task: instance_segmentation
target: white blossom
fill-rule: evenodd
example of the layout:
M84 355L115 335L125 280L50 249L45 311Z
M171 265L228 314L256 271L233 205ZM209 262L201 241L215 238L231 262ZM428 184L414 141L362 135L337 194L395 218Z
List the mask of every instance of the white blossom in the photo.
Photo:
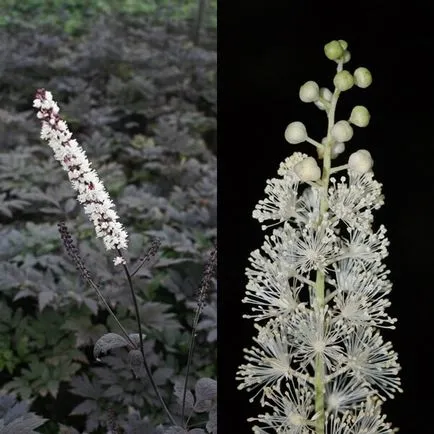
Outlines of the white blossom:
M340 264L335 268L337 280L335 281L336 289L333 300L334 302L334 307L337 317L352 327L357 326L372 326L388 328L395 328L394 324L397 320L390 317L386 310L390 306L390 302L386 297L390 292L392 287L391 283L387 278L387 273L384 272L385 266L377 263L377 267L372 267L369 270L360 263L352 260L345 260L342 269Z
M381 207L384 203L384 197L381 190L382 184L373 179L373 172L360 175L351 173L348 179L343 175L338 183L333 176L330 180L331 185L328 192L328 202L330 209L334 215L349 226L354 227L365 232L371 230L373 219L372 211Z
M250 349L245 349L245 358L248 363L240 366L237 378L242 383L237 387L241 389L245 388L249 391L259 389L255 396L260 393L264 393L264 386L272 386L278 383L284 378L290 378L291 374L291 368L290 364L292 356L288 350L289 341L288 343L287 335L282 325L277 322L270 321L264 328L255 323L255 327L258 331L258 336L253 339L258 344Z
M342 258L352 258L358 260L367 264L375 262L378 263L382 261L388 254L387 248L389 244L389 242L385 235L386 231L384 225L381 225L377 232L367 233L351 227L347 227L346 229L349 234L348 238L341 238L344 244Z
M328 419L325 434L392 434L397 431L392 429L391 424L385 421L385 416L381 414L381 402L373 397L369 397L362 405L356 414L349 411L342 416L336 416L335 414L331 414Z
M363 381L380 390L389 397L393 398L395 392L402 392L400 380L397 374L400 370L400 366L397 361L397 354L392 350L392 346L390 342L384 343L383 339L380 334L371 327L360 327L346 337L343 343L345 348L346 362L350 372L354 377Z
M325 402L326 400L326 411L329 413L344 413L349 410L353 409L365 402L368 397L374 395L374 391L368 387L368 385L359 379L342 374L327 382L326 387Z
M39 88L32 106L39 109L36 116L42 120L41 138L48 141L48 145L53 149L55 158L60 162L64 170L68 172L68 177L74 190L77 191L77 200L84 205L84 210L94 224L97 237L102 237L107 250L116 249L126 249L128 235L121 223L117 221L119 217L114 209L114 204L111 200L104 186L101 182L95 170L91 169L91 164L88 160L84 151L72 137L67 125L58 115L59 109L50 92ZM122 257L117 257L114 261L115 265L125 263Z
M292 386L283 391L281 385L276 385L265 389L265 394L267 398L266 406L272 408L273 412L259 415L258 417L249 419L249 421L259 422L262 426L256 428L262 431L253 431L256 432L290 434L306 434L315 432L312 428L311 419L315 413L313 405L313 393L310 387L302 381L299 385L292 380L288 383Z
M327 308L321 308L307 309L303 307L292 314L287 323L287 333L294 348L292 352L294 361L300 364L303 369L314 363L317 356L321 355L328 372L334 371L342 359L343 349L341 343L347 332L344 323L335 323L332 315Z
M266 197L258 202L253 212L253 217L262 223L267 220L277 220L273 225L284 222L291 219L300 220L304 219L299 213L297 205L298 196L298 188L300 183L300 179L294 171L294 166L308 158L308 155L296 152L292 156L285 159L279 166L278 173L282 178L274 178L268 181L265 189ZM272 225L263 225L261 229L266 229Z
M252 305L252 314L248 315L242 315L246 318L255 318L256 321L275 317L286 317L301 305L299 294L303 286L296 279L292 279L289 273L280 272L277 270L274 272L264 273L262 278L253 278L249 280L246 289L246 296L243 300L244 303Z

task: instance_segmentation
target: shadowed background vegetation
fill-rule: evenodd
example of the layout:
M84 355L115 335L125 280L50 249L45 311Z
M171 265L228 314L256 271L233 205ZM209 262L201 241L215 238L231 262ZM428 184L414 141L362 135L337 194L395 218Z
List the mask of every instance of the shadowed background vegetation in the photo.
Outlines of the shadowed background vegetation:
M157 383L172 412L180 414L174 387L184 378L196 293L205 263L216 241L216 1L51 0L0 1L0 331L0 366L1 372L0 425L21 433L163 433L157 426L166 422L150 383L135 380L124 349L119 349L96 361L92 353L94 342L105 333L119 331L66 254L56 224L64 218L85 263L129 333L138 332L125 276L112 263L112 259L79 205L66 175L47 144L39 138L41 125L31 104L37 87L51 90L71 131L85 151L117 207L118 214L130 237L127 255L131 268L142 257L154 236L163 243L151 267L140 269L134 281L141 308L142 324L146 336L145 350ZM190 386L196 400L190 425L215 433L215 396L207 396L206 403L199 405L200 377L216 378L216 286L214 281L199 325Z

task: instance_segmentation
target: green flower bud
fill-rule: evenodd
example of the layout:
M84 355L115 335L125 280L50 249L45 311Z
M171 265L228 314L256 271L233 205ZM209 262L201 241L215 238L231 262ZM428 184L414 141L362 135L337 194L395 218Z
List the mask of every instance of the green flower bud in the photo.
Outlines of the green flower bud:
M289 124L286 129L284 134L285 138L288 142L292 144L296 144L304 142L307 138L307 132L305 127L303 123L297 121Z
M351 54L348 50L344 51L344 52L342 57L343 63L345 63L349 62L351 58Z
M348 43L344 40L341 39L338 41L343 49L343 50L347 50L348 46Z
M336 60L340 58L343 54L344 50L339 42L335 40L333 40L325 45L324 50L326 57L330 59L331 60Z
M336 142L346 142L350 140L352 138L353 134L353 130L351 126L348 121L342 120L336 123L332 128L331 133Z
M308 81L300 87L299 96L302 101L307 103L309 102L313 102L319 99L319 87L317 83L313 81Z
M367 108L363 106L355 106L352 111L351 114L349 121L350 122L355 125L359 127L365 127L369 124L370 118L370 114Z
M336 88L341 91L345 91L350 89L354 84L354 79L350 72L346 70L342 70L336 74L333 80L333 82Z
M350 155L348 163L349 169L359 174L364 174L371 170L373 165L373 161L371 155L367 150L362 149Z
M372 82L372 76L370 72L367 68L363 67L358 67L354 72L354 80L356 85L361 88L367 88Z

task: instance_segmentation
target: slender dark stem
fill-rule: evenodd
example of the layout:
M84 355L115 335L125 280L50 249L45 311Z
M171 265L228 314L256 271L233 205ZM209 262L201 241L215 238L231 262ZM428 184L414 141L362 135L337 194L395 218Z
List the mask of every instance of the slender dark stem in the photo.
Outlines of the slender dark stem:
M145 369L150 381L153 388L162 406L170 420L172 424L176 426L177 424L171 413L166 405L162 396L152 376L152 374L148 364L147 365L146 357L144 353L143 341L141 321L140 315L139 308L136 295L134 291L131 276L127 266L123 264L124 271L125 271L130 289L135 311L138 328L140 343L140 349L142 356ZM122 255L119 249L117 249L119 255L122 256Z
M155 237L152 241L150 249L146 253L144 257L141 260L139 264L136 268L130 275L132 277L138 272L143 265L150 262L153 257L155 257L156 254L161 244L161 240Z
M113 318L116 323L123 333L126 338L133 347L135 347L135 344L129 336L128 332L127 332L118 319L116 315L113 311L103 295L102 294L98 287L92 280L87 280L90 284L95 290L97 294L100 298L104 304L106 308Z
M199 309L197 309L193 323L192 333L190 339L189 346L188 359L184 384L182 405L181 418L182 422L184 420L185 412L185 408L186 396L188 381L193 353L195 341L197 324L201 313Z
M195 313L189 345L189 350L183 391L183 395L181 415L181 420L184 421L187 387L195 342L197 326L204 304L205 297L208 291L211 279L213 275L216 262L217 249L214 248L207 262L199 288L198 295L198 305Z

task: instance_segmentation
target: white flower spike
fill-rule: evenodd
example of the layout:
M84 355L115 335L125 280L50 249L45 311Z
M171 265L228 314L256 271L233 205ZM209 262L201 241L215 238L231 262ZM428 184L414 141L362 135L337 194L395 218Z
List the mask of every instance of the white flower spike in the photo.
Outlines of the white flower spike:
M312 102L326 114L328 121L326 136L319 142L309 137L304 124L292 121L285 130L285 139L290 143L297 144L306 141L316 147L321 166L315 158L296 151L281 163L278 172L279 177L267 181L265 199L260 200L252 215L260 221L264 230L273 229L265 238L262 248L252 251L246 273L248 281L244 302L250 306L252 313L243 317L254 319L257 332L253 346L245 351L245 362L237 372L238 387L254 393L253 399L259 396L264 413L247 420L256 424L253 428L254 433L335 434L392 434L396 432L381 413L380 402L402 391L398 374L400 367L391 343L383 340L380 333L382 328L394 329L396 320L387 313L392 285L388 278L389 272L383 262L388 253L389 242L383 225L373 231L373 211L385 204L380 183L373 178L373 160L369 151L364 149L352 152L346 165L332 167L332 161L346 150L353 135L352 124L362 128L369 124L370 114L365 106L355 106L348 120L334 121L338 97L354 85L365 89L373 80L367 68L358 68L353 75L341 68L350 58L347 41L331 41L325 48L326 56L338 64L333 93L311 81L301 87L299 96L303 102ZM332 175L340 170L347 170L346 175L336 179Z
M97 237L102 237L107 250L127 248L127 233L118 221L119 217L114 209L114 205L96 172L92 168L84 151L72 137L67 125L59 116L59 107L53 99L51 92L39 88L33 102L34 107L38 109L37 116L42 121L41 138L48 141L48 145L53 149L55 159L59 161L67 173L73 188L78 193L77 198L79 202L83 204L84 210L94 224ZM114 265L126 264L121 255L114 259Z

